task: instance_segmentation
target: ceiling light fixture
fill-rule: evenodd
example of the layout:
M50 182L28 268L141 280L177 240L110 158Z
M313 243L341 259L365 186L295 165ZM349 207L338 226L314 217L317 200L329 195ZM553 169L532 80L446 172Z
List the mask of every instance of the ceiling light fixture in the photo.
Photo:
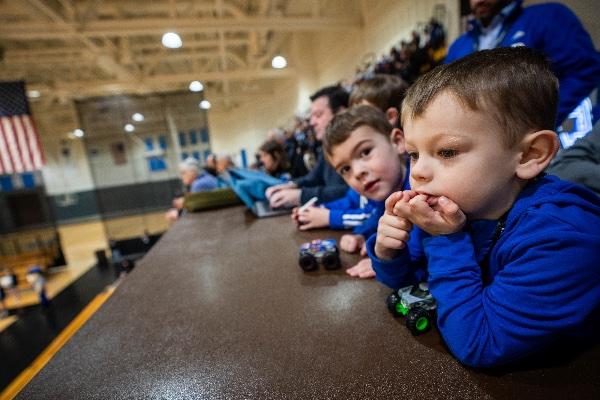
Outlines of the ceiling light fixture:
M84 131L82 129L76 128L78 129L73 130L73 135L76 137L80 138L84 136Z
M203 100L199 103L199 107L202 109L207 110L211 108L211 103L207 100Z
M124 126L124 130L127 132L133 132L135 129L134 125L129 123Z
M27 93L28 97L33 98L39 98L41 96L41 92L37 90L29 90Z
M280 55L276 55L278 56L273 57L271 64L273 68L278 69L282 69L286 67L287 66L287 62L286 58Z
M141 122L144 121L144 115L143 115L140 113L134 113L132 116L133 121L137 122Z
M174 49L182 47L182 40L180 36L176 33L172 32L168 32L162 35L162 43L165 47Z
M199 92L203 90L204 88L203 84L199 81L191 81L189 85L189 90L193 92Z

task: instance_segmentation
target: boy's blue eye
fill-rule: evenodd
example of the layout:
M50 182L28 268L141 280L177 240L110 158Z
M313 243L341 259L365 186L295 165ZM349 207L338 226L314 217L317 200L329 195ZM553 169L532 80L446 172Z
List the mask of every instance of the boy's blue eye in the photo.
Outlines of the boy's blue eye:
M452 158L458 155L458 151L457 150L449 149L442 149L438 151L438 155L443 158L450 159L448 158Z

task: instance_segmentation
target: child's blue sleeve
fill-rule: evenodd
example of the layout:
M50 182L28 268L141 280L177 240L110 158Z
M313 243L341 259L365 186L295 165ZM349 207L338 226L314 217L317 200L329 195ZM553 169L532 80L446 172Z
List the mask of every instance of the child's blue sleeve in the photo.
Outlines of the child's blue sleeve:
M423 249L421 243L426 233L415 227L411 232L408 244L404 249L402 249L397 257L391 260L383 260L378 258L375 254L374 248L376 240L376 233L371 236L366 242L367 253L372 262L372 266L376 274L376 280L393 289L421 282L427 278L427 273L425 268L426 262L423 256Z
M519 221L519 234L505 232L498 242L490 260L490 270L494 273L492 283L483 286L481 268L476 259L472 238L465 232L437 236L423 240L428 263L430 289L438 304L438 327L452 353L463 363L471 366L486 367L505 364L534 352L547 345L562 335L589 336L598 330L597 310L600 303L600 277L598 264L600 235L581 231L558 220L530 214ZM547 229L541 235L540 229Z
M361 235L367 240L372 234L376 233L379 220L383 214L385 209L385 202L374 202L374 205L371 211L371 214L367 220L360 226L356 227L353 231L354 234Z
M330 210L329 225L330 229L351 229L362 225L370 217L371 213L366 209L361 207L360 200L360 195L352 189L348 189L348 190L343 198L323 204L325 205L323 206Z

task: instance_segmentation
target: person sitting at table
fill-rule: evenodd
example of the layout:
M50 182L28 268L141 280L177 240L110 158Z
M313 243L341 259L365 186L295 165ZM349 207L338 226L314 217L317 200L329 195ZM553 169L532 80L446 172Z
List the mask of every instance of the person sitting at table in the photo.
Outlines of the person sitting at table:
M271 186L265 192L266 197L273 208L298 206L305 203L313 197L317 197L320 202L327 202L343 197L347 190L347 186L341 178L326 161L320 148L317 148L318 154L317 164L307 175L290 182ZM348 94L342 86L329 86L320 89L311 96L311 115L310 122L315 132L317 140L322 140L327 126L333 118L335 114L344 110L348 104Z
M179 164L179 172L184 188L184 193L193 193L211 190L218 188L218 182L217 178L203 170L200 166L199 161L192 157L189 157ZM183 209L184 201L184 196L177 196L172 203L173 207L166 214L166 219L170 222L176 221Z
M266 140L260 147L257 153L257 157L264 172L274 177L288 181L291 179L290 166L284 147L278 142L274 140Z
M600 198L585 187L542 173L559 148L558 137L554 131L558 98L558 81L545 57L526 47L509 47L481 51L435 69L418 79L407 91L401 114L407 152L410 158L410 190L393 193L386 201L384 214L379 223L377 233L368 239L367 248L378 280L395 289L427 281L431 293L437 302L437 326L448 347L461 363L475 367L490 367L511 363L565 339L579 341L598 338L600 324Z

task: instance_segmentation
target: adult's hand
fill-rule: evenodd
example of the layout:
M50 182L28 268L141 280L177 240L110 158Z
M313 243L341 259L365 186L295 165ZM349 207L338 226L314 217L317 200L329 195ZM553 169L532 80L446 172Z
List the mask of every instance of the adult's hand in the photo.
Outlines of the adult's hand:
M300 205L301 189L294 189L288 188L276 191L269 199L270 205L272 208L291 207Z
M271 198L273 194L281 190L286 189L295 188L298 186L293 182L289 182L285 183L271 186L266 189L265 194L266 198L269 199Z

